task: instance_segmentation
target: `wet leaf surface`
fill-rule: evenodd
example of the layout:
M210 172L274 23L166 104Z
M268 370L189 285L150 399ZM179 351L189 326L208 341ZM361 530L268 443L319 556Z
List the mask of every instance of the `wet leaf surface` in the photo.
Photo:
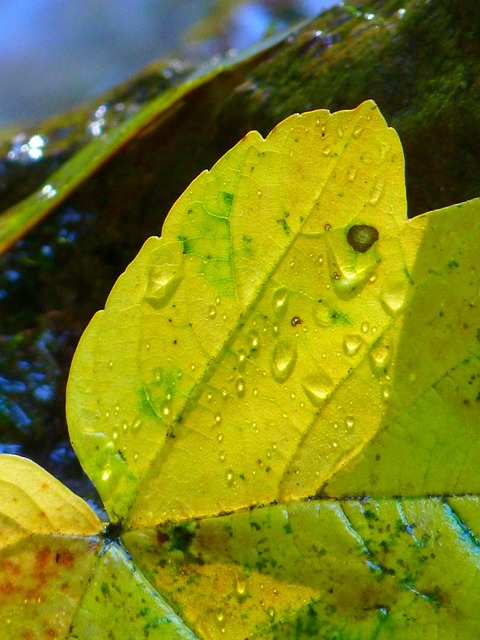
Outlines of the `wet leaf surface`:
M314 112L291 117L276 127L266 140L253 131L191 185L169 213L161 238L150 238L114 287L103 311L97 313L82 338L70 372L67 411L72 441L81 462L99 490L111 519L89 581L69 618L69 638L87 638L94 628L98 637L247 638L441 638L474 637L480 627L477 604L480 525L478 459L480 328L477 263L479 201L473 201L406 220L402 150L396 133L387 127L374 102L366 102L353 112ZM56 582L51 579L48 602L56 599ZM4 457L12 467L29 463ZM42 479L26 480L34 488Z
M480 37L478 33L478 4L471 0L459 4L449 0L432 6L419 0L382 2L362 0L353 12L339 6L286 37L279 45L243 61L220 61L212 76L207 75L175 104L178 108L164 120L161 116L165 104L157 92L176 93L170 82L191 82L186 66L157 66L77 112L4 137L0 170L0 185L4 207L34 194L18 206L32 215L51 213L4 256L0 265L1 356L0 361L0 426L4 451L14 450L32 457L88 497L93 497L69 448L63 409L65 383L73 352L80 335L93 312L101 307L117 276L133 258L146 237L159 233L165 213L196 174L213 163L250 128L265 134L281 119L292 113L319 107L350 108L372 96L401 137L406 156L409 215L472 198L480 192L478 157L479 124L477 75ZM58 169L65 181L53 185L53 173ZM46 141L40 148L38 135Z

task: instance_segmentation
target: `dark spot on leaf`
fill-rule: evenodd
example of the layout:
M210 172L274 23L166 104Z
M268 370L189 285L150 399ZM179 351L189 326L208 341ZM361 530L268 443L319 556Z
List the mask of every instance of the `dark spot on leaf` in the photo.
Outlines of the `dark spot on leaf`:
M294 327L299 325L303 322L300 317L296 316L294 316L291 321L291 326Z
M377 229L367 225L353 225L349 230L347 234L347 240L351 247L357 252L364 253L378 240L379 236Z
M188 254L192 252L193 250L193 245L191 241L187 238L187 236L182 235L178 235L178 240L182 242L183 246L183 254Z
M170 541L170 537L166 532L162 531L157 531L157 540L159 544L163 544Z
M230 208L232 206L234 197L232 193L226 192L222 192L222 195L225 205Z
M170 539L169 550L178 550L184 553L188 552L190 546L192 542L195 537L195 533L189 529L187 525L178 525L172 528Z

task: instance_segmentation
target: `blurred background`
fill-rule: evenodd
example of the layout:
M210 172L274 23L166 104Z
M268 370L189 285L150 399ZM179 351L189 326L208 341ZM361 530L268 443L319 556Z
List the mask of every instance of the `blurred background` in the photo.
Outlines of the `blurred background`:
M0 0L0 127L22 124L60 113L109 89L137 72L154 59L180 57L198 63L232 50L241 50L265 37L307 18L312 18L323 10L339 2L333 0Z

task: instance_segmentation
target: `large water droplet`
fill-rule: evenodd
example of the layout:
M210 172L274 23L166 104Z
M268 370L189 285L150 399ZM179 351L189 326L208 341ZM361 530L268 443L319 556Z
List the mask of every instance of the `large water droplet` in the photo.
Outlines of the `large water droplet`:
M277 317L283 317L287 309L288 303L288 296L289 296L287 288L281 287L274 292L273 297L272 303L274 312Z
M323 371L319 371L317 374L307 377L302 383L303 388L307 397L315 407L320 407L331 394L334 389L334 385L330 377Z
M345 354L349 356L353 356L357 354L361 348L364 342L361 336L357 334L348 334L344 336L343 345L343 349Z
M271 365L271 371L272 375L277 382L285 382L291 374L295 366L296 362L297 353L295 344L290 341L281 341L276 344L272 354Z
M405 278L398 279L391 282L387 282L382 289L381 294L381 300L386 312L392 315L396 314L403 306L405 302L408 286L408 282L405 275Z
M143 300L155 309L159 309L165 306L176 290L182 279L180 275L175 272L170 265L165 266L152 266L149 271L146 289Z

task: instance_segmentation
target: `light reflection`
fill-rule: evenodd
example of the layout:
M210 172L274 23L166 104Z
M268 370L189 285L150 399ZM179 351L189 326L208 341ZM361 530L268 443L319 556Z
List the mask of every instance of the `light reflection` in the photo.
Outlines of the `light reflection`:
M108 105L102 104L95 110L94 115L94 119L91 120L87 126L87 130L92 136L97 137L103 133L104 127L106 123L105 116L108 110Z
M44 153L44 149L46 145L46 141L44 137L38 134L35 134L28 139L25 133L21 133L13 138L11 148L7 154L7 158L12 161L23 162L36 161L42 158Z
M56 189L50 184L46 184L41 190L40 193L41 197L42 197L46 199L50 199L56 195L57 193Z

